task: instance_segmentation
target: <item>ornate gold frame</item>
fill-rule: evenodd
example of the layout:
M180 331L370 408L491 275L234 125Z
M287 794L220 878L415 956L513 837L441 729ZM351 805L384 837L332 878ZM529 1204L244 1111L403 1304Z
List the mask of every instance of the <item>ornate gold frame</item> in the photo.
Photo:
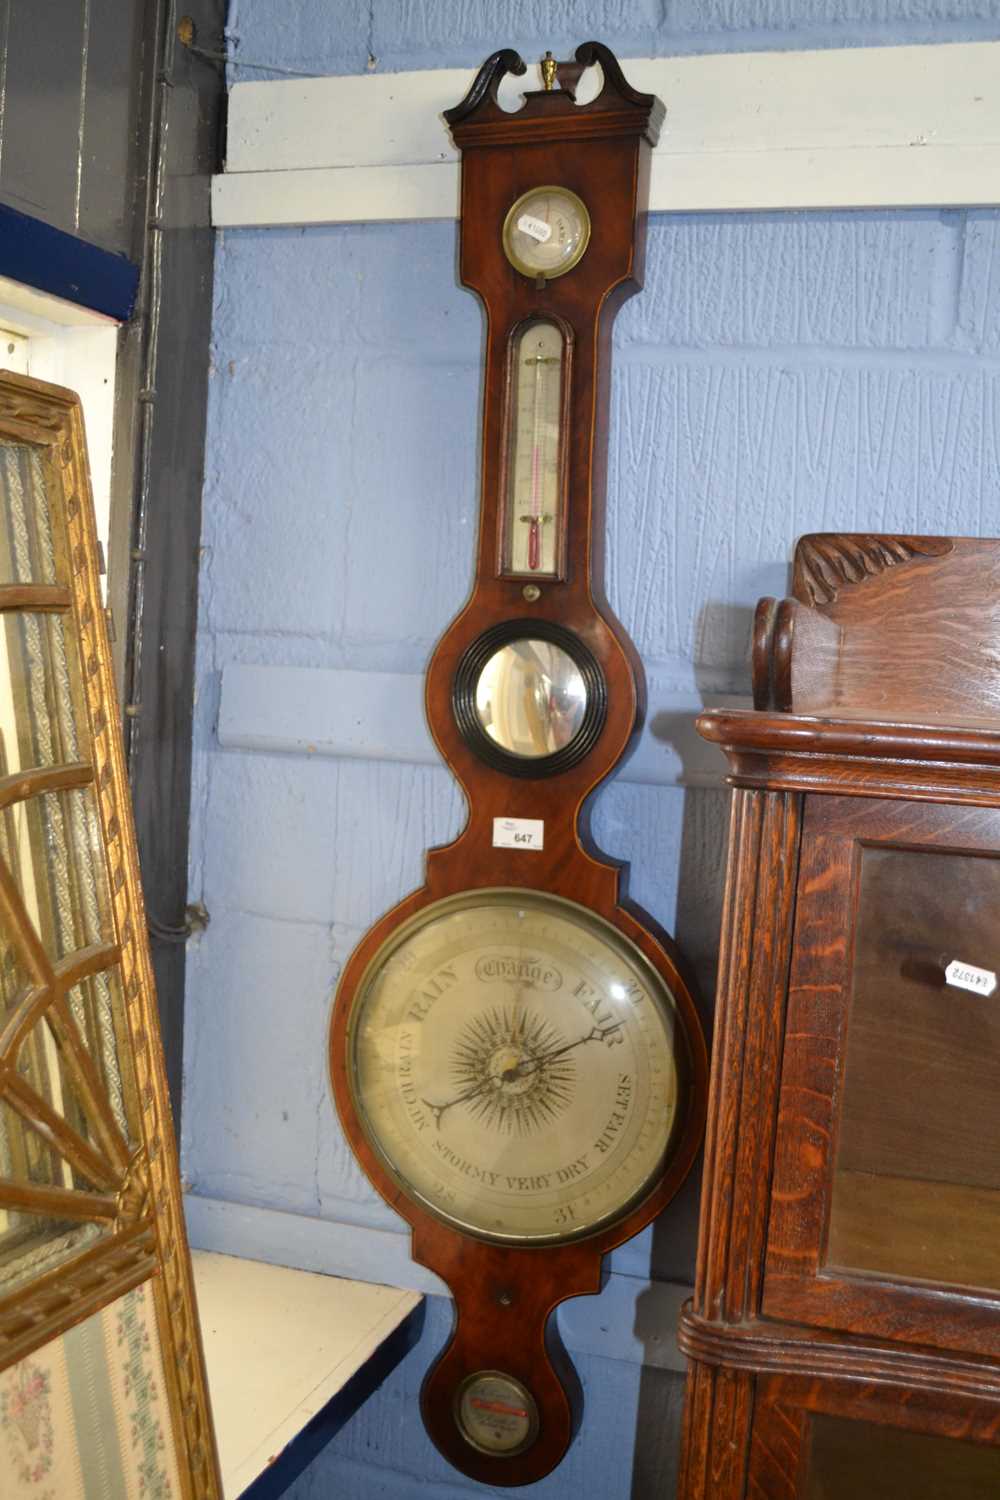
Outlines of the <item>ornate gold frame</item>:
M96 789L116 941L81 949L54 963L43 949L7 866L0 859L0 919L31 984L0 1028L0 1095L65 1157L101 1184L93 1194L0 1179L0 1206L104 1224L104 1237L0 1299L0 1371L48 1342L144 1281L152 1280L184 1500L218 1500L221 1489L183 1212L175 1140L166 1089L135 837L107 631L99 584L98 551L81 407L74 392L0 371L0 438L41 448L50 491L56 558L69 575L55 584L23 583L0 585L0 611L58 612L65 617L77 644L91 736L92 760L0 777L0 809L43 792L90 785ZM118 968L125 1015L117 1017L119 1037L126 1036L133 1078L126 1084L139 1139L131 1151L102 1093L99 1078L67 1004L67 991L83 977ZM44 1012L85 1106L90 1140L84 1140L19 1079L13 1062L24 1035Z

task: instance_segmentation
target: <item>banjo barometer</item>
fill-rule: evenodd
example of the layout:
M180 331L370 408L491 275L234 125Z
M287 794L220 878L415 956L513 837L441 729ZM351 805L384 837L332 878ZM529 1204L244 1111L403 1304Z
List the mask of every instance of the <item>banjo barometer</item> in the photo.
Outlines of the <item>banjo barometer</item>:
M481 512L475 585L469 601L435 649L426 678L426 711L437 746L468 796L469 822L454 843L428 852L425 884L379 921L354 951L339 984L331 1028L331 1073L337 1108L350 1144L377 1190L412 1225L412 1255L446 1281L457 1305L453 1337L425 1379L421 1400L426 1429L450 1462L475 1480L511 1486L537 1480L560 1462L581 1412L578 1384L551 1315L560 1300L600 1290L603 1255L644 1227L673 1196L691 1165L703 1129L706 1058L697 1016L674 944L624 899L621 868L601 857L586 838L586 801L626 753L642 721L642 667L603 597L603 490L611 325L618 305L639 287L649 152L663 113L659 100L631 89L609 49L589 42L571 63L542 62L543 87L510 114L496 100L503 75L526 72L516 52L500 51L485 62L464 102L445 114L462 155L461 277L487 310ZM604 85L591 103L576 104L577 79L599 63Z

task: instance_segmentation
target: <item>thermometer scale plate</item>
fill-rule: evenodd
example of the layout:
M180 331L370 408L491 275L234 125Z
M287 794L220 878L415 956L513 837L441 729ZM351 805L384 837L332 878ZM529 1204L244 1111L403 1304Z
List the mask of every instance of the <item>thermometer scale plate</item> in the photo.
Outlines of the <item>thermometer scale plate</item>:
M510 374L510 446L504 534L503 568L507 574L528 577L557 577L562 571L564 526L566 405L564 397L568 385L569 345L564 331L554 321L531 321L513 338Z

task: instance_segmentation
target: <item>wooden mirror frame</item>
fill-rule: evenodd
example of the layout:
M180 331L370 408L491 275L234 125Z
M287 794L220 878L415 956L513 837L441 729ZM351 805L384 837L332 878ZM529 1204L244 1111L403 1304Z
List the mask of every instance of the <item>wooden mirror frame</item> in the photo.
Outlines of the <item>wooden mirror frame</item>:
M0 585L0 612L56 613L65 620L68 649L76 654L83 691L81 730L89 736L91 753L86 761L27 770L0 778L0 808L55 790L92 787L98 814L114 938L53 960L27 913L17 882L0 859L0 922L29 979L29 989L15 1000L0 1030L0 1096L74 1171L95 1184L92 1192L0 1179L0 1206L103 1226L103 1237L0 1297L0 1371L14 1365L135 1288L146 1285L152 1293L180 1479L185 1500L210 1500L221 1492L184 1220L176 1148L166 1088L128 784L99 573L99 556L80 403L74 392L2 371L0 378L0 440L28 445L41 455L56 561L55 583L9 582ZM117 972L123 1004L116 1021L118 1044L127 1054L129 1146L103 1092L100 1080L66 998L71 986L102 972ZM85 1138L17 1077L16 1059L23 1040L45 1017L89 1127Z

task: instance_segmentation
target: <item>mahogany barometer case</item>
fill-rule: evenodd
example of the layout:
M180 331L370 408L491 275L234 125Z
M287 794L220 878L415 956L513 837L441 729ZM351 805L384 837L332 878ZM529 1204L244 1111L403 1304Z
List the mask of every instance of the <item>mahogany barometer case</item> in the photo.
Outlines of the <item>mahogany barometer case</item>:
M682 1320L681 1343L690 1358L681 1487L684 1500L896 1500L971 1500L1000 1493L1000 542L991 539L866 535L808 535L795 551L792 598L760 601L754 623L754 711L706 713L698 728L726 751L734 791L696 1293Z
M428 852L425 883L375 924L347 962L338 988L330 1035L331 1080L345 1134L372 1183L411 1225L413 1257L443 1278L455 1297L455 1331L425 1379L420 1403L427 1432L452 1464L477 1481L516 1486L540 1479L561 1460L581 1418L580 1385L560 1344L553 1310L566 1298L600 1290L604 1254L637 1233L670 1201L691 1165L703 1132L707 1058L683 960L668 936L626 899L623 875L587 838L587 801L628 750L642 721L643 685L640 659L603 595L604 480L612 324L617 307L641 285L648 166L664 109L656 97L634 91L607 47L586 42L571 61L542 60L541 83L514 112L498 104L499 83L527 66L509 49L488 58L465 99L445 116L462 157L460 276L486 310L480 523L472 593L435 648L425 681L427 717L436 745L468 796L468 822L452 845ZM596 97L577 102L577 81L591 67L602 74Z

